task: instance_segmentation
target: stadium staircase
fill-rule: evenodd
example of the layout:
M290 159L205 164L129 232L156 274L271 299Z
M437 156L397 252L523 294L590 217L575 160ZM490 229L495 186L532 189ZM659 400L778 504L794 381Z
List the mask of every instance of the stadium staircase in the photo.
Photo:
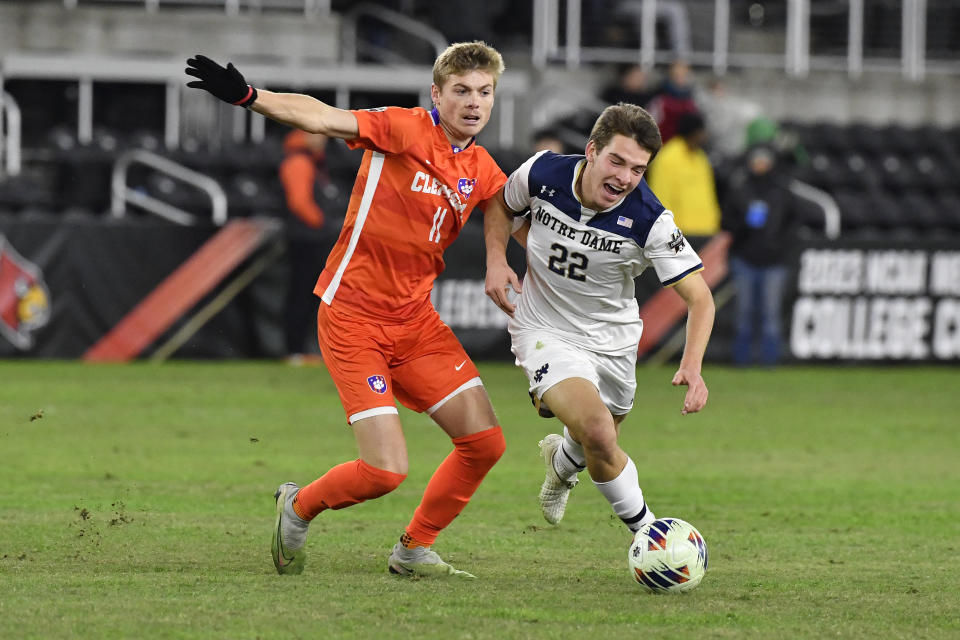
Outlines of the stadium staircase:
M95 362L122 362L137 358L176 324L183 321L179 329L153 350L152 360L163 361L171 355L283 252L282 225L278 220L266 218L235 219L228 223L164 280L84 354L84 360ZM188 318L189 312L220 285L224 285L217 294Z

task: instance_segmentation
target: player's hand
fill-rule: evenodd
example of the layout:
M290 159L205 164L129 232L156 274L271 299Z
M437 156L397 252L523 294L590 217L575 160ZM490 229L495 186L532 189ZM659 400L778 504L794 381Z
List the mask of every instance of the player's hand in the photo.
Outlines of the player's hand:
M522 291L518 276L507 263L503 262L492 266L488 264L485 285L485 292L499 308L512 318L515 310L515 305L510 301L509 292L510 287L517 295Z
M674 386L686 385L688 388L685 395L683 407L680 414L684 415L700 411L705 406L708 396L708 391L705 382L700 374L691 372L686 369L681 367L675 374L672 380Z
M188 87L206 90L217 98L234 105L246 107L250 106L257 98L257 90L248 84L241 73L229 62L226 69L211 59L197 53L194 57L188 59L185 73L199 79L186 83Z

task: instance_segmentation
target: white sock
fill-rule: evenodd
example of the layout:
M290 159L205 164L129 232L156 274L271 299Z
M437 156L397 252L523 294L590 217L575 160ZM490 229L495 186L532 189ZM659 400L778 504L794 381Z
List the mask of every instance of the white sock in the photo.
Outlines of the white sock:
M553 464L554 468L561 479L569 481L585 468L585 456L581 445L575 442L570 435L566 426L564 426L564 440L554 455Z
M638 473L634 462L628 457L627 463L621 473L609 482L593 482L611 505L617 516L634 532L645 524L655 520L653 513L647 508L638 480Z

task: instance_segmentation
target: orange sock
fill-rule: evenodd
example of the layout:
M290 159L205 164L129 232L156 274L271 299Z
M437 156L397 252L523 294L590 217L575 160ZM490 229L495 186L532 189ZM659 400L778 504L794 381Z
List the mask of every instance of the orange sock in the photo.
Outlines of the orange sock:
M423 498L406 530L404 545L410 547L432 545L440 532L462 511L485 476L506 449L501 427L497 426L474 434L453 439L455 449L438 467L427 486Z
M379 497L395 489L406 478L406 474L400 474L374 467L359 459L335 466L317 480L300 489L293 503L293 509L303 520L310 520L325 509L341 509L371 499Z

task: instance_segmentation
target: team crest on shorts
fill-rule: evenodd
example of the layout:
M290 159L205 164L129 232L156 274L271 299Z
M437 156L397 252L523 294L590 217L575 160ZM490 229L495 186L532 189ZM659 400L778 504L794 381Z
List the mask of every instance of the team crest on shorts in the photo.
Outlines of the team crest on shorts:
M465 178L459 178L458 183L457 190L467 198L471 195L477 181L476 177L471 179Z
M374 392L380 394L384 394L387 389L386 381L383 375L374 375L367 378L367 383Z
M534 381L538 383L542 381L543 378L547 373L549 369L549 363L546 363L535 372Z

